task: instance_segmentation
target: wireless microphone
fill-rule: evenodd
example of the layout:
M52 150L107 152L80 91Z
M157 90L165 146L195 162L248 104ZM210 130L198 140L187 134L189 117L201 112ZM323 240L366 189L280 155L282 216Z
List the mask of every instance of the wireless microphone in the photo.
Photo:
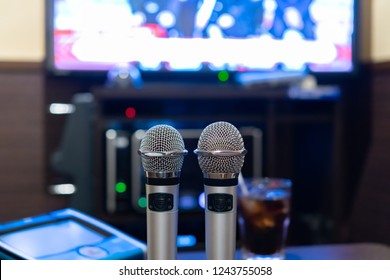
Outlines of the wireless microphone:
M171 260L176 258L177 252L178 205L179 185L179 178L185 155L187 154L187 150L185 150L183 138L176 129L168 125L156 125L148 130L141 141L139 152L141 156L142 164L146 176L147 216L147 255L149 260Z
M243 165L246 152L244 145L243 139L238 129L231 124L226 122L217 122L209 125L202 132L199 139L197 148L194 152L197 154L200 167L203 173L205 194L205 221L206 233L205 242L207 259L220 260L234 259L236 247L236 227L237 205L237 194L238 176Z

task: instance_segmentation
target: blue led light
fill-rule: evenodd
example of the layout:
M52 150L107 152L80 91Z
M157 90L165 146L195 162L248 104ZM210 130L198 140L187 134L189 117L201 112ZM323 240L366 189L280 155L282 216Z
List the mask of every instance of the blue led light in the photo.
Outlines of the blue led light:
M198 199L198 203L200 207L204 209L205 207L205 193L203 192L199 195Z
M179 208L184 210L188 210L195 209L198 205L197 206L197 201L196 197L189 195L184 195L179 198Z
M180 247L191 247L196 245L197 241L195 236L191 235L179 235L177 238L177 246Z

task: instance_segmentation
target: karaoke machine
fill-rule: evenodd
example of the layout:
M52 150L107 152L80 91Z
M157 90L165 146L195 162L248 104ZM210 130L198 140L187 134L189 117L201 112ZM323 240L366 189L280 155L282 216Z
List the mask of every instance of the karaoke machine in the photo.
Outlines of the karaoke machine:
M124 129L106 129L105 134L105 207L107 212L111 214L138 213L144 213L146 208L145 177L141 164L141 160L138 151L142 139L147 129L128 130ZM193 152L196 148L202 129L178 129L183 138L186 148L189 152L185 158L181 172L179 198L179 210L182 212L203 212L205 203L204 199L203 176L198 163L197 157ZM242 171L245 177L257 176L258 177L262 175L262 131L256 127L243 127L238 127L245 143L245 146L248 151Z

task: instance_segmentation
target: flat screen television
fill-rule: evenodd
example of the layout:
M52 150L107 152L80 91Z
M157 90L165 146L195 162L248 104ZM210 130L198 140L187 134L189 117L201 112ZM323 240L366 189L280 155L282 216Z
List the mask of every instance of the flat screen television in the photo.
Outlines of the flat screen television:
M357 12L358 0L47 0L47 67L49 71L62 75L72 73L104 73L118 66L127 65L138 68L142 73L159 75L184 73L212 75L222 71L230 73L281 71L308 71L314 73L353 73L356 66L356 50Z

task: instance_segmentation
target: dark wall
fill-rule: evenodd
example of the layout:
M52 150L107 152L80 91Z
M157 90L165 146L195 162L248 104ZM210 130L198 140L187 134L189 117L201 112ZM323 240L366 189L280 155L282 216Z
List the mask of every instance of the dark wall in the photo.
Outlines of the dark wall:
M390 189L389 185L390 177L389 169L390 163L390 112L389 108L390 100L390 64L387 63L373 66L372 86L371 107L372 123L370 131L370 143L366 159L364 163L358 184L357 190L350 214L349 236L351 240L358 242L376 242L390 245L390 238L389 234L390 228Z
M50 209L50 203L45 193L44 180L44 124L44 108L45 104L44 95L44 81L39 64L32 67L23 65L19 67L1 67L7 69L0 69L0 192L0 222L11 219L37 214Z

